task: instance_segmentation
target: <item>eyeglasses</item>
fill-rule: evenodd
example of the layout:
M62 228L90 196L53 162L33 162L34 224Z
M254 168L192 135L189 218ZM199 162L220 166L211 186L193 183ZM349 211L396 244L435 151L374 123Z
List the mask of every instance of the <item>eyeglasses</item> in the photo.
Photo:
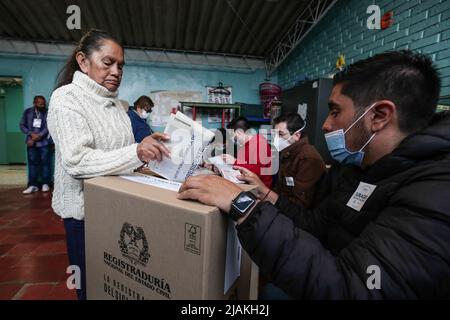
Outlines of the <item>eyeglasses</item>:
M150 110L155 106L147 104L141 107L143 108L143 109L148 112L148 111L152 111Z

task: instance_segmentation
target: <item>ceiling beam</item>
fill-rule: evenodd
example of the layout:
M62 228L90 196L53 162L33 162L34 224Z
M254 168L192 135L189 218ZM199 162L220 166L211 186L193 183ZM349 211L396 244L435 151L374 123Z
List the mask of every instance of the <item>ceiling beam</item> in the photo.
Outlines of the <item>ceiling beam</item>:
M18 26L23 29L25 33L24 37L26 40L35 39L39 37L38 33L34 29L28 22L26 18L21 13L20 9L18 6L18 2L20 1L10 0L5 0L4 2L6 7L9 14L10 15L14 18L16 27Z
M189 13L187 17L185 28L186 28L186 33L184 41L184 45L183 48L178 49L194 50L195 33L197 32L199 21L199 14L198 10L199 6L199 0L190 0Z
M168 63L174 64L179 63L181 68L194 68L198 65L208 66L209 65L215 68L229 69L249 72L253 72L257 69L264 69L264 58L258 58L224 54L180 51L166 50L149 50L145 48L139 49L134 48L132 49L127 48L127 52L131 58L126 59L132 63ZM0 42L9 42L9 44L0 46L0 55L5 55L18 54L31 57L40 56L52 57L57 60L67 59L67 49L59 49L60 44L55 42L36 42L6 39L0 39ZM45 54L41 54L37 49L40 43L52 44L56 48ZM16 49L16 52L6 51L2 52L2 48L14 48L13 42L18 43L18 48L24 48L31 47L35 50L31 50ZM145 54L138 54L140 50ZM197 59L200 55L203 59Z
M120 13L118 15L119 19L121 32L123 36L123 39L127 39L125 41L131 45L138 45L137 42L136 31L135 33L133 25L135 21L130 17L134 17L129 10L129 5L126 3L130 1L116 0L114 2L116 11Z
M258 49L257 54L267 56L270 52L273 47L278 43L301 12L303 7L307 5L307 1L303 1L300 3L297 1L286 1L282 3L278 3L275 14L271 15L267 23L262 29L261 36L264 35L261 39ZM271 26L280 21L286 22L278 29L276 29Z
M0 2L0 16L1 22L4 26L4 29L8 31L10 37L19 36L25 38L27 37L27 31L18 23L17 22L14 16L10 14L9 9L6 5Z
M284 37L273 50L266 60L266 71L269 77L287 57L320 21L334 5L338 0L315 0L310 2L300 15L293 26L289 30ZM306 23L311 21L314 23Z
M251 30L250 26L249 19L255 20L253 15L253 17L248 14L255 11L251 9L255 10L257 6L262 4L258 1L245 1L245 5L240 5L238 9L232 25L231 26L226 37L222 43L221 51L232 52L230 53L236 52L240 49L238 43L239 39L251 37L254 40L255 36Z
M213 10L211 14L211 23L209 24L207 34L206 34L204 50L209 51L213 51L213 48L216 47L216 42L220 42L217 36L219 30L222 30L225 26L229 24L232 14L231 10L229 10L227 3L224 1L215 1L215 5ZM221 45L219 43L217 46Z
M176 20L175 48L182 48L184 44L184 40L186 36L187 29L186 26L186 22L188 19L187 14L188 16L188 8L190 1L191 0L178 0L177 3L178 11L177 9Z
M178 9L177 0L166 0L165 3L166 4L165 13L167 17L171 17L168 19L164 19L165 35L164 39L165 47L171 49L175 47L176 40L175 31L176 33L177 23L176 18L178 13Z
M197 30L196 31L194 39L193 48L195 50L201 50L202 46L202 44L204 44L207 32L207 27L210 25L211 21L211 13L210 15L213 5L214 1L205 1L207 2L202 2L200 16Z
M250 54L255 54L255 50L251 50L250 48L254 48L256 43L257 46L259 42L261 37L265 37L264 36L263 34L262 36L260 31L267 22L267 16L269 16L272 8L274 4L268 3L264 3L266 4L263 4L258 12L258 16L254 24L252 29L255 30L256 35L256 40L249 36L241 46L241 48L242 52L246 52Z
M55 31L57 34L57 36L52 36L53 40L58 40L63 39L66 41L71 41L71 38L67 31L67 27L65 23L66 19L59 19L61 14L66 14L66 10L63 12L58 12L57 8L53 4L52 0L42 0L40 5L44 14L43 14L46 18L50 24L50 28L51 28L50 32Z
M153 19L151 22L152 26L153 24L154 34L154 42L156 47L165 47L164 44L164 35L165 29L163 21L164 17L164 6L163 2L166 0L152 0L153 4L152 6L153 14Z

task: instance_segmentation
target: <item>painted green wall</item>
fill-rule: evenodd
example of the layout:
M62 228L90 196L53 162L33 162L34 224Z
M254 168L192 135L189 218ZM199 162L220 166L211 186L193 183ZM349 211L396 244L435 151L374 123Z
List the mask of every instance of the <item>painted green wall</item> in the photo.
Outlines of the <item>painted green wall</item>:
M22 87L4 88L5 94L1 99L0 124L0 152L2 153L0 156L0 164L19 163L26 163L26 151L24 141L24 136L19 127L20 120L24 109L23 96L23 91Z
M6 118L6 127L7 149L7 159L8 163L26 163L26 150L24 140L24 135L21 131L19 126L24 108L23 91L23 87L16 87L12 88L6 88L5 104Z
M220 69L194 68L188 65L166 66L155 63L139 63L127 61L121 86L119 92L119 97L127 101L131 104L142 94L148 94L152 91L161 90L192 91L204 92L206 97L206 85L216 85L220 82L233 87L233 101L254 104L260 103L258 87L260 83L264 82L265 74L264 70L244 71L236 71L228 69ZM48 101L55 86L55 79L67 57L31 56L26 56L18 54L0 54L0 76L17 76L23 78L23 96L18 92L9 92L7 100L7 140L14 142L7 144L8 162L26 162L26 148L24 142L24 137L19 128L19 123L23 110L31 105L34 95L44 95ZM206 127L218 127L219 124L207 124L207 121L203 121ZM165 128L154 127L153 129L161 131ZM275 76L273 81L277 81Z
M339 0L335 5L278 69L278 82L285 89L293 86L297 77L303 75L313 78L326 76L336 72L335 63L339 54L344 54L348 64L355 62L385 51L392 50L409 49L430 55L438 68L442 78L442 95L450 95L450 0ZM377 4L381 10L381 15L392 10L394 14L394 23L390 28L383 30L369 30L366 25L369 16L366 12L368 5Z
M148 94L152 91L163 90L190 91L197 91L204 92L206 100L206 85L216 85L220 82L233 87L233 101L254 104L260 104L258 84L264 82L265 71L261 69L250 71L238 71L216 67L209 69L205 66L201 68L188 65L167 66L156 63L138 63L131 61L127 61L121 86L119 90L119 97L131 103L142 94ZM43 95L49 99L54 88L56 76L66 59L61 57L35 56L26 56L18 54L0 54L0 76L19 76L23 78L23 109L31 104L34 95ZM15 126L14 122L8 121L8 126ZM208 127L207 121L202 122ZM276 74L272 80L276 81ZM164 128L154 128L160 130Z
M9 163L7 161L7 153L6 134L6 120L5 105L4 100L6 99L2 96L0 96L0 165Z

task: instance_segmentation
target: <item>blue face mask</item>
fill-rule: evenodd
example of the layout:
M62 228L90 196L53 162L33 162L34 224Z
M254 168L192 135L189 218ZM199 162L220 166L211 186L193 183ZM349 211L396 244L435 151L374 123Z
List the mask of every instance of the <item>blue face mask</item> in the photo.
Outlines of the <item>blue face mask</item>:
M347 164L352 165L361 166L364 156L364 152L362 151L371 141L374 138L375 134L374 132L372 135L359 151L349 151L346 146L345 138L345 134L360 120L376 105L373 104L355 121L351 124L347 130L340 129L326 134L325 135L326 142L332 158L339 162L343 164Z

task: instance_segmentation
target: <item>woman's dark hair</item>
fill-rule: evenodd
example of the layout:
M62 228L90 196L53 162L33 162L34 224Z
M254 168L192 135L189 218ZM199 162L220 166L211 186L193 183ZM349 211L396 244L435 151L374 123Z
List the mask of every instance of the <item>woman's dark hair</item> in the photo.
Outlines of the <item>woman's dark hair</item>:
M77 46L67 62L58 74L56 82L57 83L56 88L72 83L74 73L81 70L76 59L77 52L82 52L89 57L93 51L98 51L101 47L105 41L110 40L115 42L120 45L120 44L116 39L106 32L101 30L93 29L85 34L80 40Z
M143 95L142 95L133 103L135 109L139 106L141 106L145 104L149 104L152 108L154 105L154 104L150 97Z

